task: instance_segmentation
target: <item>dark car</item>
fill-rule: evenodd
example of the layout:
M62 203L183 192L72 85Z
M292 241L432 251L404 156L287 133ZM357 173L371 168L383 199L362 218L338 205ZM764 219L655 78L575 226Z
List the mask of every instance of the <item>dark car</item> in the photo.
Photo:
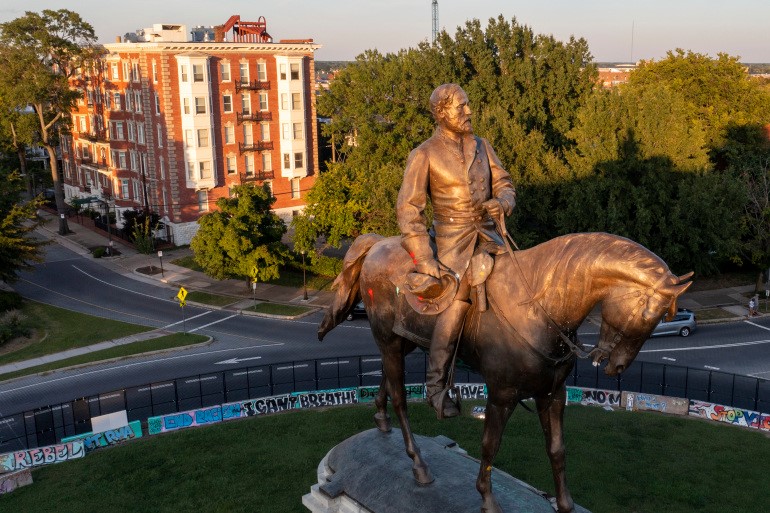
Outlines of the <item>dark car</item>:
M356 305L354 305L351 311L347 314L346 320L350 321L357 317L367 317L367 313L365 309L363 301L359 301Z
M673 320L668 323L664 317L652 332L651 336L668 335L679 335L683 337L689 336L696 328L697 323L695 313L683 308L678 310Z

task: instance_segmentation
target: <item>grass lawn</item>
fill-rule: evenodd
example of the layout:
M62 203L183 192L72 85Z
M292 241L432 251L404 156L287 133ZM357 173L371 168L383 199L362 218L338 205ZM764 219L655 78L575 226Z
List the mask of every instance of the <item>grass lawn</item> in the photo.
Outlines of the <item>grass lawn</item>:
M305 511L300 500L317 481L316 466L325 454L334 446L353 434L373 427L373 407L361 405L323 410L296 412L241 420L137 440L121 447L99 450L83 459L33 470L34 485L0 496L0 511L120 512L164 512L195 511L292 513ZM594 513L641 512L691 513L695 512L754 511L770 500L766 467L756 463L770 460L770 438L758 432L708 422L649 413L604 410L596 407L569 406L566 411L567 473L574 500ZM508 425L495 466L547 492L554 493L550 469L537 416L518 408ZM439 422L423 403L409 404L414 433L428 436L447 435L473 456L478 457L483 422L466 416Z
M734 318L737 316L721 308L706 308L704 309L700 309L695 311L696 316L699 321L708 320L723 319Z
M182 257L172 260L171 259L171 263L176 265L200 272L203 272L203 269L195 261L193 255L190 255Z
M124 357L154 351L183 347L204 342L209 338L202 335L186 333L177 333L143 341L140 341L82 355L10 373L0 374L0 380L5 380L77 365Z
M198 291L190 291L186 298L187 300L199 303L215 306L225 306L239 301L243 298L237 298L237 297L214 294Z
M266 302L262 302L245 309L247 311L285 316L296 316L310 311L312 309L302 306L297 306Z
M70 349L93 344L151 330L153 328L83 314L32 301L24 300L21 312L35 329L31 339L13 342L5 346L0 346L0 365L29 359Z

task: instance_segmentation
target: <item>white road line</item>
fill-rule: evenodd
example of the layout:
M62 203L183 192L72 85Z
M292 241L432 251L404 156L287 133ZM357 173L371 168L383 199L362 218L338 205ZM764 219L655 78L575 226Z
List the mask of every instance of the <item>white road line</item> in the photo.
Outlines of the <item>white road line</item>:
M202 329L203 329L207 327L227 320L233 317L235 317L239 314L234 314L227 317L221 319L199 327L188 331L191 333Z
M758 328L770 331L770 328L768 327L763 326L747 320L742 322L749 324Z
M758 341L744 342L729 344L722 344L706 346L663 349L645 350L640 351L640 353L674 352L679 351L687 351L704 350L717 349L732 348L744 346L770 344L770 340L760 340Z
M98 278L81 269L75 265L72 265L73 268L91 278L108 286L121 290L134 294L139 295L150 298L168 302L176 302L176 299L167 299L139 292L115 285L104 280Z
M161 329L165 329L170 327L175 326L199 317L212 313L213 311L209 310L197 315L178 321L179 322L172 323L162 327Z
M93 374L97 374L107 372L160 362L207 355L231 351L243 351L245 348L233 348L192 354L175 356L164 358L159 358L148 361L132 363L110 368L83 372L80 372L76 375L63 377L23 386L7 390L0 391L0 395L49 384ZM251 346L249 349L286 345L283 343L273 343L259 346ZM167 381L174 381L172 379Z
M721 368L708 365L704 365L704 368L711 370L717 370L715 371L721 370L719 369Z

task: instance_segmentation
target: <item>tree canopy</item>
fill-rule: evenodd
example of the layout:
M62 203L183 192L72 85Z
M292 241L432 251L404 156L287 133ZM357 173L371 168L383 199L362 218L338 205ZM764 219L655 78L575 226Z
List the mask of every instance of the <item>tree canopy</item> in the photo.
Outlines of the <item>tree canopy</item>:
M289 249L280 241L287 228L282 220L270 209L275 200L267 186L240 185L233 188L232 197L217 200L217 210L206 214L199 219L199 230L191 242L195 260L203 269L206 274L218 279L249 277L253 268L257 268L257 280L265 281L279 277L279 270L290 258Z
M41 223L36 213L42 201L38 198L25 203L21 201L24 185L18 173L0 169L0 280L7 282L12 282L16 280L18 271L30 268L33 262L41 261L40 248L43 242L30 236L30 233Z
M48 153L57 207L60 213L65 212L64 195L55 151L60 130L66 130L71 120L71 110L82 93L70 87L70 79L77 75L98 52L94 29L76 13L66 9L44 10L40 13L28 12L22 17L0 24L0 68L3 72L0 76L0 96L3 104L20 112L31 106L38 121L31 140L23 142L40 144ZM59 233L64 234L69 232L65 215L59 218Z

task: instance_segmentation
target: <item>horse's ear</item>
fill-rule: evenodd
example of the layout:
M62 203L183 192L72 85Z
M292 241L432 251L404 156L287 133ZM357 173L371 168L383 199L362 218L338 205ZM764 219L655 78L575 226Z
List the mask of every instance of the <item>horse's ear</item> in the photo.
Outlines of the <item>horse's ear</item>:
M694 272L692 271L688 273L677 278L677 283L682 283L685 281L689 280L694 274Z

